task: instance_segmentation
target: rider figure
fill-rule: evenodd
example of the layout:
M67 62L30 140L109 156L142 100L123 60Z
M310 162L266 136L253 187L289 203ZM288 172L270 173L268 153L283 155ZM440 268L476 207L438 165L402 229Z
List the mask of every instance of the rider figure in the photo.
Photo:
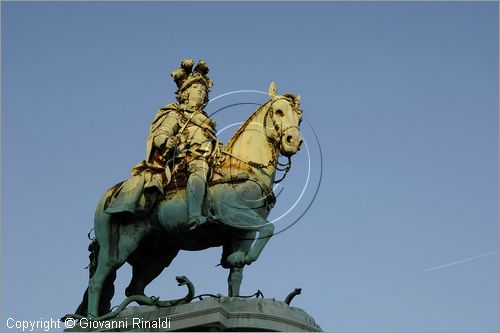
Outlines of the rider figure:
M213 151L214 143L216 139L215 122L204 113L204 108L208 102L208 92L213 84L206 74L208 73L208 67L202 59L193 70L193 61L189 59L181 61L181 67L171 74L178 88L176 93L178 102L166 105L159 110L152 123L147 141L146 160L135 166L132 170L133 177L126 182L131 182L139 183L143 194L142 198L142 206L138 201L134 203L134 214L138 210L148 211L156 201L163 193L163 188L171 181L171 168L181 162L187 164L187 191L188 223L191 230L206 222L207 217L202 214L202 209L206 188L209 166L207 161ZM109 213L123 211L122 204L112 203L105 209ZM115 201L121 201L119 192ZM124 211L133 211L129 208ZM127 183L121 187L125 188ZM138 180L142 177L142 182ZM131 197L137 198L137 195Z

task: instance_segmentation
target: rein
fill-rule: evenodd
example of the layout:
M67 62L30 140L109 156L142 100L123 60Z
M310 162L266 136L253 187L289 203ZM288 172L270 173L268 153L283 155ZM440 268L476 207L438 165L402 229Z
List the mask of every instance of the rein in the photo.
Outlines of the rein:
M274 185L275 184L279 183L284 180L288 172L290 171L292 163L291 161L291 157L287 156L288 162L285 164L281 164L283 163L278 162L279 165L285 167L283 168L276 167L276 169L280 171L284 171L284 173L282 177L278 180L273 181Z

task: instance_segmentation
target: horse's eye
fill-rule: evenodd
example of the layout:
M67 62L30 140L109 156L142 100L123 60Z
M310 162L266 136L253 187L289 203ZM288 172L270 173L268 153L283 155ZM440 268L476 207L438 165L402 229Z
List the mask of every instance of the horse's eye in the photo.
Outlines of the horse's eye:
M279 109L275 111L275 114L279 116L279 117L283 117L284 115L283 111L280 109Z

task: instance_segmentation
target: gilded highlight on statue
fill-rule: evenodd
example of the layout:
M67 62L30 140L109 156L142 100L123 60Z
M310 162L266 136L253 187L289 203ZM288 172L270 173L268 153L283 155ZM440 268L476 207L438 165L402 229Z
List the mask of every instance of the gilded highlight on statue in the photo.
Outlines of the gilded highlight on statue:
M177 86L177 102L163 106L153 120L147 140L145 160L133 167L130 178L110 188L102 197L96 210L94 224L95 238L90 245L89 285L74 317L89 317L97 320L109 318L117 269L127 261L132 267L133 276L125 292L128 302L134 301L140 304L150 304L143 291L172 261L180 250L201 250L222 245L221 266L229 270L228 283L228 296L239 297L244 267L256 261L274 232L274 225L266 220L276 200L272 191L273 184L281 180L275 180L279 155L287 156L289 160L285 173L291 165L290 159L300 148L302 140L299 128L302 116L300 97L292 94L278 95L274 81L269 87L269 101L262 105L246 120L225 145L217 139L214 121L204 112L212 82L208 76L208 66L202 59L194 66L193 60L183 60L180 67L171 74ZM189 297L173 301L154 302L157 307L192 301L195 287L184 277L181 282L189 286Z

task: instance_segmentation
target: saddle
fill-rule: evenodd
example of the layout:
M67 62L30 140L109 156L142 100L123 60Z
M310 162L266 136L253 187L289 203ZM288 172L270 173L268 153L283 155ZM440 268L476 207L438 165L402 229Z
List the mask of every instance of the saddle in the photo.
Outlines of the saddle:
M143 213L148 213L158 200L164 198L166 194L174 190L186 187L189 175L187 166L188 162L187 155L182 156L177 156L175 166L171 163L174 159L169 160L163 165L148 163L144 160L132 168L132 176L127 180L112 187L111 193L105 203L105 212L110 214L127 212L132 214ZM207 177L207 186L212 185L213 172L222 162L224 158L220 148L220 142L217 140L214 148L207 160L209 165L210 171ZM226 181L236 181L235 176ZM240 181L248 180L248 174L245 179L241 179ZM216 182L220 182L219 178Z

